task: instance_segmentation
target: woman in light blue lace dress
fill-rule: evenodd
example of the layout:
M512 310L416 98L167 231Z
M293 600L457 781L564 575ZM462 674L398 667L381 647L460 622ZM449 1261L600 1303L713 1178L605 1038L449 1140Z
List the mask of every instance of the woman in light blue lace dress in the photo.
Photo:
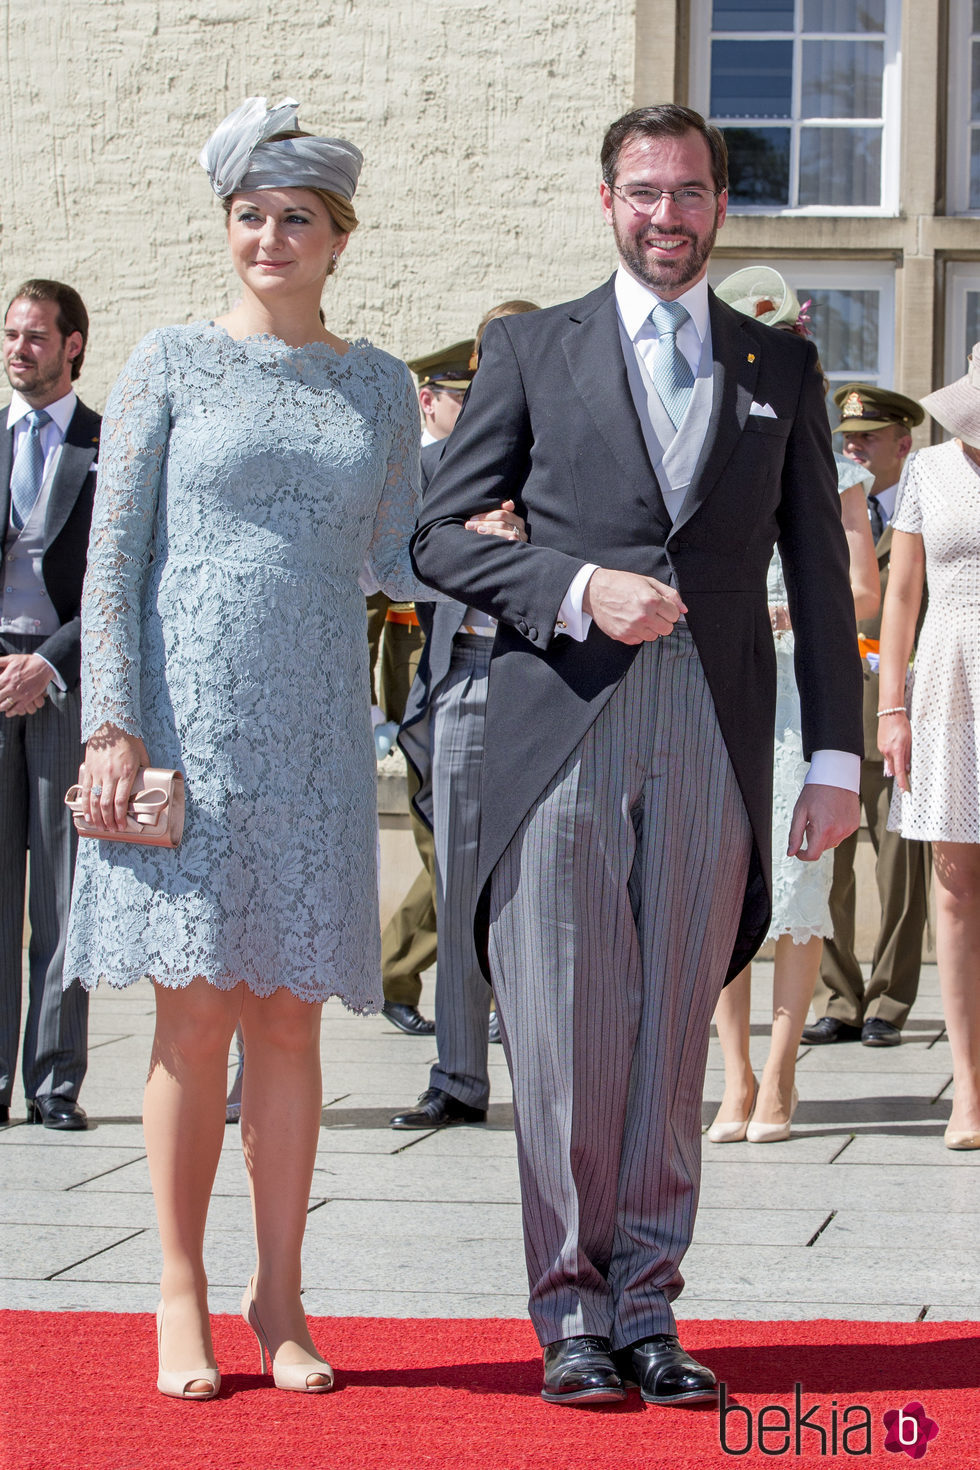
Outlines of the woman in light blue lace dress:
M357 222L351 204L361 156L349 143L297 134L295 103L270 109L253 98L218 128L201 157L228 214L228 240L243 296L225 318L152 332L138 345L115 387L107 409L83 608L83 734L89 740L82 782L92 819L110 830L122 824L134 773L143 765L180 767L186 777L187 817L182 845L173 851L103 841L80 844L64 978L124 987L146 975L154 981L157 1021L144 1108L145 1138L164 1254L158 1332L160 1391L177 1397L212 1398L220 1383L211 1341L203 1253L204 1225L223 1134L229 1040L240 1020L248 1059L241 1118L255 1217L257 1264L242 1310L271 1360L276 1387L319 1393L332 1387L332 1372L312 1343L301 1304L301 1250L321 1107L319 1043L321 1001L334 994L358 1012L381 1002L376 860L376 765L371 732L362 573L399 601L421 596L407 547L417 514L419 416L406 366L365 341L347 342L325 329L320 311L321 292Z
M725 1092L707 1136L711 1142L777 1142L787 1140L796 1099L795 1060L819 968L824 937L833 935L828 903L833 873L833 852L829 849L814 863L787 856L787 842L794 806L808 769L803 753L800 704L794 668L795 644L788 613L788 598L777 551L769 568L768 599L775 644L777 683L775 724L772 853L773 907L768 939L774 940L772 1027L769 1052L757 1087L750 1057L751 967L746 967L722 992L714 1017L725 1062ZM850 555L850 574L856 619L872 616L880 601L879 573L867 510L865 482L872 478L841 456L836 455L842 517ZM780 275L769 267L750 267L736 273L718 288L718 293L734 307L787 330L801 330L799 301Z

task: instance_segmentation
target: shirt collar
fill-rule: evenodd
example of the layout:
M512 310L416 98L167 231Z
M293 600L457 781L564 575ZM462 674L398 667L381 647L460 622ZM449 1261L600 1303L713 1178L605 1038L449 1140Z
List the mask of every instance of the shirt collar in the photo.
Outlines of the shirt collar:
M879 492L874 493L886 520L890 521L894 513L898 487L897 483Z
M65 396L45 406L45 410L57 426L62 440L66 433L78 401L74 390L70 390ZM17 390L13 391L9 405L7 423L8 430L12 428L32 411L32 407Z
M662 298L620 265L615 276L615 292L618 312L629 336L634 343L648 320L651 310ZM707 278L703 277L677 299L686 309L702 343L706 340L709 324L708 285Z

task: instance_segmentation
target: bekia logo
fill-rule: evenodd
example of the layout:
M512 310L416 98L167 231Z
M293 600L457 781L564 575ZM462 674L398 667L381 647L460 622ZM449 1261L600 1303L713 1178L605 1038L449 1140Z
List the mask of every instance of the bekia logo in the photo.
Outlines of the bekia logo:
M888 1432L884 1444L885 1449L895 1452L903 1450L914 1459L920 1459L925 1455L928 1445L939 1433L938 1424L926 1415L923 1405L917 1401L909 1402L903 1409L893 1409L886 1412L883 1417L885 1426Z
M802 1383L795 1383L792 1409L785 1404L767 1403L753 1413L747 1406L730 1402L726 1383L719 1384L719 1444L725 1454L737 1457L747 1454L755 1447L766 1456L824 1457L872 1455L873 1421L870 1407L856 1403L842 1405L834 1398L828 1407L817 1402L804 1410ZM884 1448L893 1452L903 1451L914 1459L921 1459L939 1432L938 1424L927 1415L922 1403L913 1400L900 1409L890 1409L882 1416L886 1433Z

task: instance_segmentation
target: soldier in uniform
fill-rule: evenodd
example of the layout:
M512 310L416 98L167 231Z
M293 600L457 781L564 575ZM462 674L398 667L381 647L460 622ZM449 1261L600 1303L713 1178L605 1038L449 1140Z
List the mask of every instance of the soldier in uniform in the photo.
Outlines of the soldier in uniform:
M877 656L881 611L857 624L864 658L864 708L865 752L861 773L861 800L875 854L881 919L867 984L854 951L856 888L854 866L858 838L856 832L836 847L830 905L834 937L826 942L813 1002L816 1020L802 1031L803 1041L815 1045L855 1039L870 1047L899 1045L902 1029L917 992L928 894L928 844L906 840L886 828L894 779L885 776L877 742L878 677ZM874 483L867 500L879 567L883 605L888 576L892 535L891 525L902 467L912 447L911 430L923 421L923 407L900 393L861 383L847 383L833 394L843 417L835 432L842 435L844 455L874 474Z

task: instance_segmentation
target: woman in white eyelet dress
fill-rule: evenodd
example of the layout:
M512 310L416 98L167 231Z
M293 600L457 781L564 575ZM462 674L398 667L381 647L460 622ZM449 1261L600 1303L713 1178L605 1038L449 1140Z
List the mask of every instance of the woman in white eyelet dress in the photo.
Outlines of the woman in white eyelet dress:
M803 862L785 852L792 814L809 766L803 756L800 705L794 671L794 640L788 617L786 592L777 551L769 568L768 594L777 663L772 850L773 907L768 939L775 941L771 1040L768 1057L757 1086L750 1058L751 966L743 970L723 991L714 1014L725 1063L725 1095L707 1135L710 1142L778 1142L788 1140L795 1101L795 1060L820 964L823 939L833 935L828 903L833 874L833 850L826 851L816 862ZM877 565L867 512L866 490L873 478L842 456L835 454L843 520L851 557L851 581L857 618L874 615L880 596Z
M904 836L933 843L937 965L953 1070L952 1109L943 1140L949 1149L980 1150L980 714L980 342L973 347L967 376L928 395L922 405L955 439L911 454L905 466L892 521L894 533L881 633L879 744L886 773L896 775L889 825ZM915 653L911 694L907 701L906 680L924 583L928 583L929 603Z
M100 840L80 843L64 971L65 981L123 986L147 976L155 983L156 1027L144 1103L144 1130L164 1256L158 1322L159 1390L177 1398L213 1398L221 1384L211 1341L203 1251L205 1218L222 1142L228 1049L240 1022L248 1060L240 1122L253 1203L257 1261L242 1310L268 1355L277 1387L317 1393L332 1388L333 1374L312 1343L301 1301L301 1251L321 1110L319 1044L321 1001L333 994L359 1012L381 1003L376 858L376 765L370 723L363 570L394 599L433 596L412 574L408 544L418 511L419 415L407 367L365 341L343 341L322 324L320 295L357 222L351 204L361 155L343 140L310 138L295 129L295 103L267 110L264 99L251 99L222 123L201 155L228 214L228 241L243 297L223 319L152 332L135 348L107 407L83 610L83 734L89 740L81 780L91 819L109 831L122 825L134 774L141 765L177 766L187 777L185 838L175 851ZM235 183L218 178L231 150L239 160Z

